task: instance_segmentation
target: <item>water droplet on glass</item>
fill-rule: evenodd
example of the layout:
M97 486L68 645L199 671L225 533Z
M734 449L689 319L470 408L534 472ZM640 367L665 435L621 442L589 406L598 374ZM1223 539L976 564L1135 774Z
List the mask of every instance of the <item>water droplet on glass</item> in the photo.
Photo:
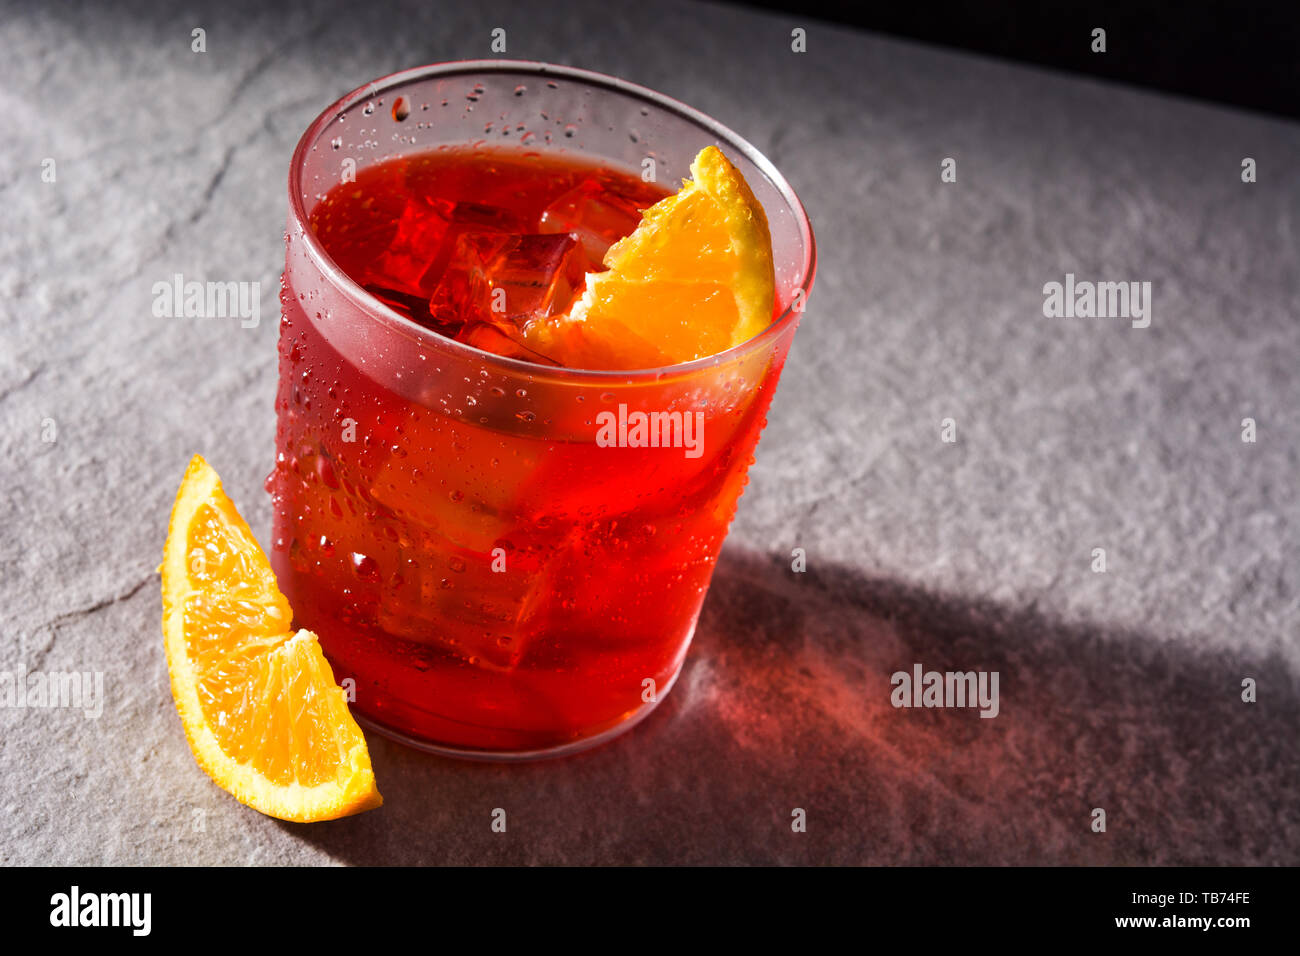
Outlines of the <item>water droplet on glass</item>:
M320 480L326 487L334 489L339 488L339 482L329 459L323 456L317 458L316 470Z
M371 581L378 581L380 576L378 564L373 558L358 552L352 552L349 557L353 571L360 579Z

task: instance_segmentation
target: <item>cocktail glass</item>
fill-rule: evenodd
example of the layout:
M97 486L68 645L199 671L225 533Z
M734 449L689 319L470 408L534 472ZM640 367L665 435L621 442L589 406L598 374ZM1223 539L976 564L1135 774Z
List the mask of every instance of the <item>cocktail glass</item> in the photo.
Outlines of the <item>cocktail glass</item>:
M425 750L475 759L519 759L565 754L597 744L631 727L662 700L677 679L814 273L814 242L808 218L790 185L752 145L709 117L648 89L593 72L538 63L478 61L434 65L391 75L344 96L316 119L299 142L291 163L277 410L277 462L267 484L275 505L271 559L300 626L314 629L360 720L376 730ZM742 172L770 218L778 311L769 329L735 348L682 365L627 372L549 367L491 354L420 326L368 293L333 262L309 226L310 211L325 193L370 164L417 152L488 140L494 144L601 163L676 186L701 147L718 144ZM663 432L667 446L637 445L638 423Z

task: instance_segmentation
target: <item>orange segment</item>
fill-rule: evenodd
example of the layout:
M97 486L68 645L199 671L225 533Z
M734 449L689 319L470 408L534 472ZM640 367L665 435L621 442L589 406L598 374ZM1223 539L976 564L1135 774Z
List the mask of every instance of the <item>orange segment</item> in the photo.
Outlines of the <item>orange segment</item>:
M212 779L242 802L272 817L299 822L333 819L379 806L383 802L376 788L366 744L312 632L291 632L292 609L279 591L270 565L246 524L224 492L216 472L197 454L190 463L175 500L162 566L163 629L173 696L194 756Z
M676 364L722 352L759 334L771 323L774 297L774 274L770 235L765 213L741 174L716 147L707 147L698 154L691 166L693 180L684 182L681 191L648 208L635 231L611 247L603 260L609 271L588 275L586 289L568 313L530 323L524 334L530 347L565 366L599 369L634 369Z

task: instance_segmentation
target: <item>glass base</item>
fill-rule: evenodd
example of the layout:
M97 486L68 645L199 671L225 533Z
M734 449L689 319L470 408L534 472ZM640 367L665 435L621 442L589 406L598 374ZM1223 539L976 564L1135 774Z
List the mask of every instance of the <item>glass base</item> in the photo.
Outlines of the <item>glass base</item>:
M363 728L415 749L445 757L484 762L520 762L562 757L594 748L627 732L647 717L666 697L675 685L682 670L685 654L667 683L652 701L644 704L614 725L594 735L552 747L523 751L512 751L469 749L440 744L412 736L373 720L359 713L353 712L354 718Z

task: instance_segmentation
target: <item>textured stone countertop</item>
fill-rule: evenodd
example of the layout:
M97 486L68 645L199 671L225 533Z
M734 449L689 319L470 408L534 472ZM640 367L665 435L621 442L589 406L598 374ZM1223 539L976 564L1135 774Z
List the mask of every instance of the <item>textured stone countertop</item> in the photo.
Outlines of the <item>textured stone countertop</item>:
M293 15L238 1L198 20L167 5L12 5L0 17L0 208L0 615L0 671L102 671L105 700L98 720L74 711L0 708L0 863L68 863L1300 863L1300 460L1300 128L1293 123L738 8L665 2L650 4L414 4L401 13L324 1ZM586 66L659 89L714 115L761 147L799 190L817 229L822 268L680 683L654 715L616 742L571 759L516 766L466 764L426 756L371 735L371 754L387 805L380 811L315 827L279 823L235 803L194 766L171 700L159 628L158 562L171 500L189 454L201 449L265 541L276 371L274 291L261 324L153 317L151 285L176 273L276 286L283 261L284 184L291 148L314 115L348 89L402 67L489 55L490 30L506 27L509 56ZM889 675L913 666L1000 672L1000 714L892 708ZM1150 328L1119 318L1045 318L1043 285L1065 278L1151 282ZM794 26L807 28L807 53L790 52ZM507 834L489 830L495 807L509 811ZM206 29L207 53L191 52L192 28ZM1242 158L1257 161L1258 182L1242 183ZM794 807L807 810L807 833L791 832ZM807 572L790 570L792 548L806 549ZM943 159L956 159L957 182L940 182ZM1257 702L1241 700L1243 678L1257 681ZM1107 810L1106 833L1090 829L1096 807ZM941 441L942 419L954 420L957 441Z

